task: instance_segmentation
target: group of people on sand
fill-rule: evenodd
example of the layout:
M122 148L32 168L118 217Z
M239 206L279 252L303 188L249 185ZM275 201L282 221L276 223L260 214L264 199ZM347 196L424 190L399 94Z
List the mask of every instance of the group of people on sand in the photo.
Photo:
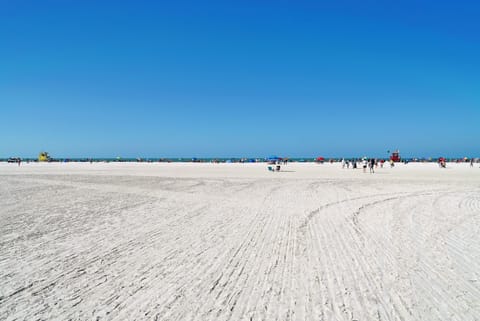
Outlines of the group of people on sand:
M369 172L372 173L374 173L374 167L378 167L378 163L376 159L372 158L368 159L367 158L363 158L362 162L363 168L363 172L366 173L367 166L369 168Z
M365 156L361 161L361 162L363 168L363 172L367 173L366 172L368 167L370 173L374 173L375 172L375 168L378 168L379 164L383 169L384 160L378 160L374 158L367 159ZM358 164L357 159L348 160L342 159L341 161L343 170L345 168L349 169L352 165L352 169L356 169L358 167L357 162ZM391 167L393 167L394 166L392 161Z
M343 159L341 160L342 166L342 168L346 168L349 169L351 165L352 169L356 169L358 167L357 165L357 161L356 159L348 160Z
M272 172L278 171L276 172L280 171L282 162L285 166L287 163L286 161L278 160L274 160L276 161L271 161L267 164L271 165L275 165L273 166L269 166L266 168L270 171L274 171Z
M370 173L374 173L376 168L380 165L382 169L385 161L382 159L378 160L374 158L369 158L363 157L361 161L363 172L366 173L368 167ZM355 169L359 166L357 165L359 161L356 159L350 159L352 160L342 158L341 162L342 166L342 169L352 167L352 169ZM438 160L438 164L440 168L446 168L446 159L442 157ZM395 162L390 158L389 163L391 168L395 167ZM475 159L471 158L470 161L470 167L474 166ZM408 161L406 160L402 162L407 165Z

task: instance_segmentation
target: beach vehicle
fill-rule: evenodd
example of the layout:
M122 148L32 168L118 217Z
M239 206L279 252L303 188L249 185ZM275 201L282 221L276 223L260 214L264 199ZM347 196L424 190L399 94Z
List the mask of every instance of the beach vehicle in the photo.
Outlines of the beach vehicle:
M21 158L19 157L11 157L7 159L7 162L10 163L17 163L21 162Z
M40 152L38 157L38 161L41 162L47 162L51 160L50 156L49 156L48 152Z
M400 162L401 160L401 159L400 155L399 150L395 150L397 151L392 152L390 158L393 162Z

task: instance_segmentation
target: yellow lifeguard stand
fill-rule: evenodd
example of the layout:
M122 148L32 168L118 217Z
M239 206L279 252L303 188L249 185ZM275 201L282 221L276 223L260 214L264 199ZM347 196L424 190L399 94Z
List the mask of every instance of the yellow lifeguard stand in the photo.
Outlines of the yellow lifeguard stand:
M38 157L38 161L41 162L46 162L50 160L50 156L49 156L48 152L40 152Z

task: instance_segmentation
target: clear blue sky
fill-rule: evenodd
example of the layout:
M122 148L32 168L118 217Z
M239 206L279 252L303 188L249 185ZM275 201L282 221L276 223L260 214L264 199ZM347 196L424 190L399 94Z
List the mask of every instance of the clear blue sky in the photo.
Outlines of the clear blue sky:
M404 156L480 156L480 5L478 1L130 1L0 1L0 157L11 156L34 157L42 150L48 150L53 157L208 157L266 156L273 154L295 157L372 155L385 156L387 150L399 148Z

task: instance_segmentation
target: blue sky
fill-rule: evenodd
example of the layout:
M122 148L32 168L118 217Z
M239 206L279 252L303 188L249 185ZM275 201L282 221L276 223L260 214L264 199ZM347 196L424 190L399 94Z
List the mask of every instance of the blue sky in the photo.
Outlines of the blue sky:
M387 150L399 148L404 156L480 156L480 5L475 1L166 1L0 1L0 157L18 156L33 157L45 149L54 157L225 157L281 155L295 157L372 155L385 156Z

